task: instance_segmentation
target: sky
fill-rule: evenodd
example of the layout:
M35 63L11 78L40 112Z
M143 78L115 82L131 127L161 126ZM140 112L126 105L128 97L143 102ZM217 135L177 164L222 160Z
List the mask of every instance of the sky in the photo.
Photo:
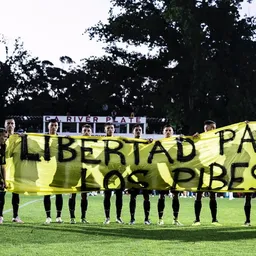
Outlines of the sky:
M0 34L3 34L11 46L15 38L20 37L24 43L24 47L31 52L32 56L36 56L43 60L47 60L51 61L56 65L59 61L59 57L66 55L70 57L75 61L79 63L80 59L94 55L99 56L103 55L103 44L94 40L90 41L88 35L83 35L85 29L96 24L99 21L106 22L108 17L108 12L111 5L109 0L19 0L0 0ZM245 13L256 16L256 0L251 4L244 4L241 13ZM3 45L0 45L0 60L4 60L5 53Z

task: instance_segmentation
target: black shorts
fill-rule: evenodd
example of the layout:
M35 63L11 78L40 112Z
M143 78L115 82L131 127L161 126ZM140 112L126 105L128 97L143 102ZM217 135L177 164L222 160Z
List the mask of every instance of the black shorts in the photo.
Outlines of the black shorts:
M144 189L145 190L134 188L130 189L128 189L128 193L131 194L137 194L135 195L144 194L152 194L152 190L148 190Z
M159 190L161 191L157 191L159 195L169 195L170 191L168 190Z

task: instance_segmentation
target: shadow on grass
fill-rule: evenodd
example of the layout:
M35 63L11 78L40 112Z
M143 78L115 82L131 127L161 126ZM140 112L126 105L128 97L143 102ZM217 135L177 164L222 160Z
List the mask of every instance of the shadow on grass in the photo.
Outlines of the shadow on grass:
M148 240L169 241L192 242L196 243L206 241L230 241L254 239L256 238L256 227L178 227L166 226L162 227L156 226L145 227L140 225L136 226L122 226L115 224L106 226L93 224L85 225L78 224L76 225L65 224L37 225L33 224L15 225L6 223L1 227L5 226L3 231L7 240L6 242L11 242L15 241L16 244L23 243L53 243L56 241L56 237L61 237L61 242L66 242L75 241L88 241L97 243L100 239L102 244L103 241L109 243L109 239L117 238L120 239L127 239L127 238L139 240Z

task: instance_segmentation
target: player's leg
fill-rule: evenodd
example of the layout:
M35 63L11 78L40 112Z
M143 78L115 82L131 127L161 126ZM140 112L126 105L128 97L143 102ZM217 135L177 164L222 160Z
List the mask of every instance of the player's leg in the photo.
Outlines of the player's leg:
M252 193L245 193L245 198L244 211L246 219L246 220L244 224L246 226L251 226L251 225L250 221L251 222L250 218L251 214L251 205Z
M72 193L74 194L70 194L68 202L69 209L70 215L70 223L72 224L76 224L75 217L75 213L76 197L76 193Z
M46 214L46 219L45 223L48 224L50 224L52 222L51 217L51 202L50 195L45 195L44 198L44 207Z
M202 205L202 192L198 192L197 191L195 200L194 205L195 216L195 220L193 224L194 225L201 225L200 220L200 216Z
M158 212L159 220L158 224L161 225L163 225L164 224L163 217L165 205L165 199L166 191L159 191L158 207Z
M112 190L105 190L104 193L104 199L103 203L104 207L105 215L106 218L104 224L109 224L110 222L110 211L111 203L110 201L112 193Z
M138 190L134 189L130 189L129 191L130 195L129 210L130 208L130 216L131 218L129 224L131 225L135 224L135 217L136 203L136 199L138 194Z
M57 212L56 221L58 223L63 223L63 219L62 221L61 216L63 205L63 198L62 194L57 194L56 197L55 203Z
M123 203L123 190L119 189L117 189L116 191L115 189L116 197L116 222L120 224L124 224L123 220L121 219L121 215Z
M3 211L5 203L5 196L6 192L4 191L0 191L0 224L3 224Z
M150 209L150 200L149 195L153 192L148 190L143 190L142 192L144 200L143 205L145 218L144 220L144 224L149 225L151 224L149 219Z
M179 192L172 192L172 201L173 217L173 224L178 226L182 226L183 224L179 222L178 218L180 206L179 199Z
M12 221L18 223L25 223L19 218L18 214L20 199L19 194L13 193L12 194L12 200L13 212L13 216Z
M86 219L86 215L88 204L88 199L87 194L86 192L82 192L81 195L81 222L84 223L89 223Z
M212 224L215 225L219 225L217 226L222 225L218 222L217 217L217 206L216 195L217 197L216 193L212 192L210 192L209 195L210 199L209 204L210 209L212 218Z

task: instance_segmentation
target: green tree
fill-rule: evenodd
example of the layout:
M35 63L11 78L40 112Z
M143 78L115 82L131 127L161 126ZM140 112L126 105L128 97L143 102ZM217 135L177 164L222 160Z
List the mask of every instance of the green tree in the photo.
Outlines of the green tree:
M221 125L243 120L245 116L252 117L254 107L254 98L248 101L247 97L253 93L255 43L253 39L255 27L255 21L253 17L239 17L239 8L242 1L227 1L163 0L112 0L113 7L111 8L107 25L100 22L85 31L91 39L95 38L106 43L106 56L101 58L92 58L86 61L84 67L89 78L88 82L91 87L91 93L103 92L99 96L101 101L107 102L114 94L119 100L118 104L123 109L128 106L139 106L140 113L149 116L167 116L173 122L189 128L184 132L189 133L201 128L204 119L213 118ZM246 90L246 94L240 94Z

